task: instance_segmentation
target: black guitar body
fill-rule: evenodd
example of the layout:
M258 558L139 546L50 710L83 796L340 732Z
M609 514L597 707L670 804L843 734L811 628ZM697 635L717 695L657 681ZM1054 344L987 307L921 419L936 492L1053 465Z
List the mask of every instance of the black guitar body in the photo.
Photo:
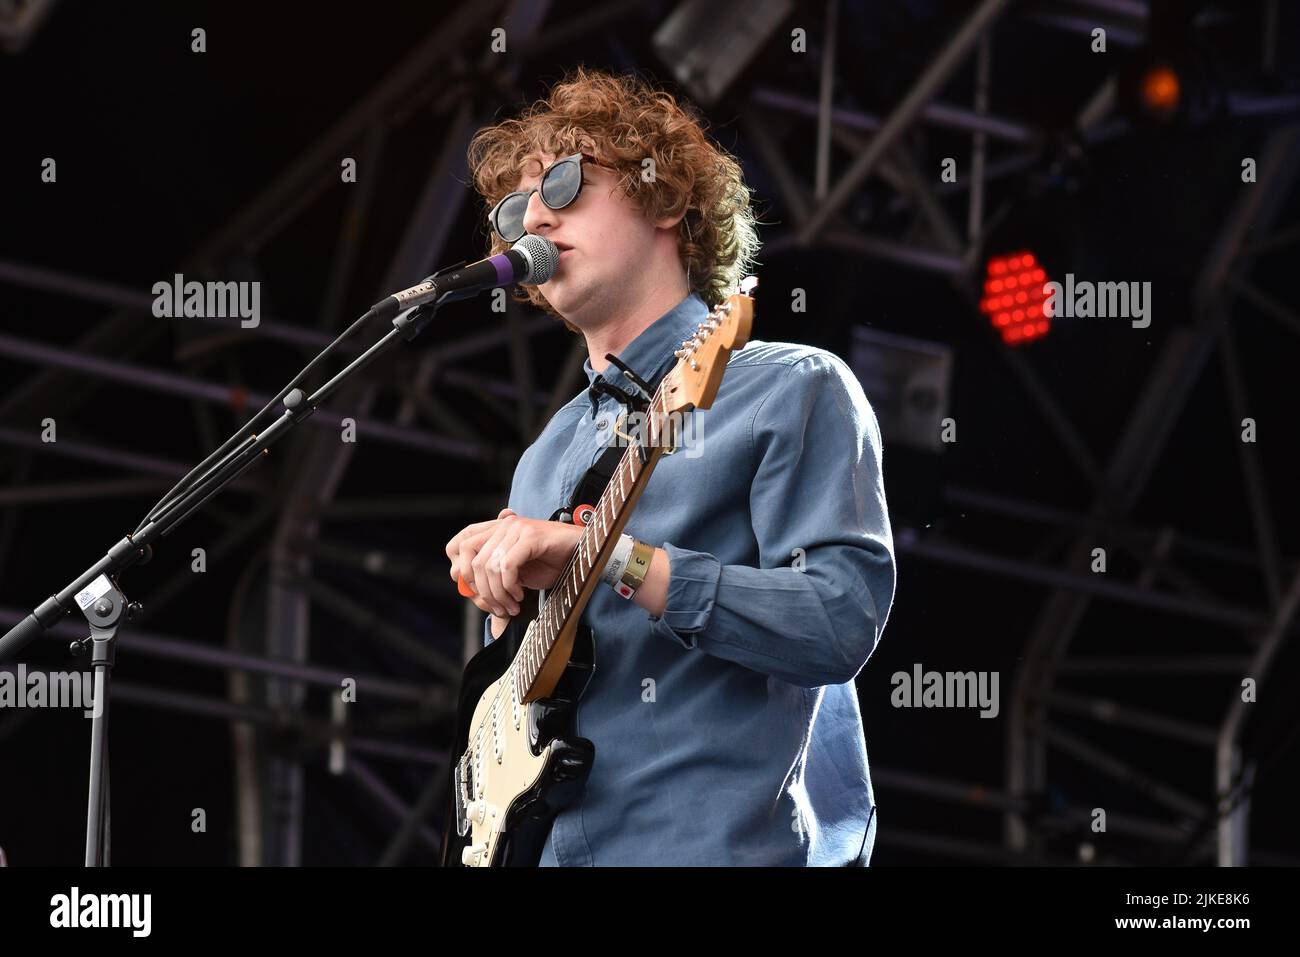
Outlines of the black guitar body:
M595 749L591 741L574 736L574 711L594 669L594 643L590 628L579 623L570 660L552 695L529 704L527 718L534 754L539 754L554 741L554 750L535 786L518 797L507 813L503 838L499 842L490 866L536 866L556 814L580 795L594 761ZM517 653L529 622L536 616L538 592L526 591L520 614L512 619L505 631L470 660L463 673L446 787L448 803L441 849L441 866L461 866L461 851L469 844L470 832L459 833L464 822L457 810L461 807L455 774L457 762L468 746L469 725L479 701L487 689L504 674Z

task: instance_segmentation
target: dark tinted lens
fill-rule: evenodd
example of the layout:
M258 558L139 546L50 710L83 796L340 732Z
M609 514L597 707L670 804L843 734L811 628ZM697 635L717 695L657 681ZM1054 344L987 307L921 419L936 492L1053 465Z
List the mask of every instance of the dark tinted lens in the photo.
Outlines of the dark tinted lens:
M564 161L552 168L541 184L542 196L547 205L553 208L561 208L571 203L576 196L581 184L581 170L578 161Z
M514 195L505 200L498 209L496 217L496 228L504 240L508 242L514 242L523 237L525 231L523 225L529 199L529 195Z

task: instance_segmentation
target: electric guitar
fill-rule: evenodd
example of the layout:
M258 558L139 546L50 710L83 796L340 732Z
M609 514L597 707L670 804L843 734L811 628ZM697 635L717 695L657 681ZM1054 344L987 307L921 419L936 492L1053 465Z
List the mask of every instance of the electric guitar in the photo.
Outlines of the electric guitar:
M709 409L718 390L730 353L745 346L752 326L754 277L747 277L738 292L716 307L674 354L678 360L653 394L641 432L626 450L596 506L577 517L585 529L566 568L545 594L529 590L503 634L470 659L463 674L448 782L449 798L441 852L442 866L536 866L555 815L581 793L595 758L593 742L573 735L573 711L594 670L592 633L578 621L657 462L678 442L682 417L692 409Z

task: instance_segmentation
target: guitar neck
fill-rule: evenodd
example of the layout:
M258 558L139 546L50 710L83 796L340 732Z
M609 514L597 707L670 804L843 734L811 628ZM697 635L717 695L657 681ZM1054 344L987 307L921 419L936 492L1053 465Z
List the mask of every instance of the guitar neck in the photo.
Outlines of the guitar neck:
M652 398L644 423L645 443L629 443L586 525L571 560L550 591L516 657L516 681L521 702L548 694L551 688L538 688L538 679L561 638L571 632L570 625L580 617L636 504L655 466L667 447L662 440L667 422L662 384Z

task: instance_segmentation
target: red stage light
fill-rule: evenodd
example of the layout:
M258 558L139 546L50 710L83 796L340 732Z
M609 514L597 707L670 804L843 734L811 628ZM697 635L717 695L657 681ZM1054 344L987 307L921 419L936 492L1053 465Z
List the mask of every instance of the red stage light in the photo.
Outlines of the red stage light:
M1036 339L1048 331L1050 324L1043 316L1042 304L1046 298L1043 289L1048 277L1034 255L1026 250L991 257L987 264L985 290L990 294L980 302L980 308L1002 335L1004 343L1013 344Z

